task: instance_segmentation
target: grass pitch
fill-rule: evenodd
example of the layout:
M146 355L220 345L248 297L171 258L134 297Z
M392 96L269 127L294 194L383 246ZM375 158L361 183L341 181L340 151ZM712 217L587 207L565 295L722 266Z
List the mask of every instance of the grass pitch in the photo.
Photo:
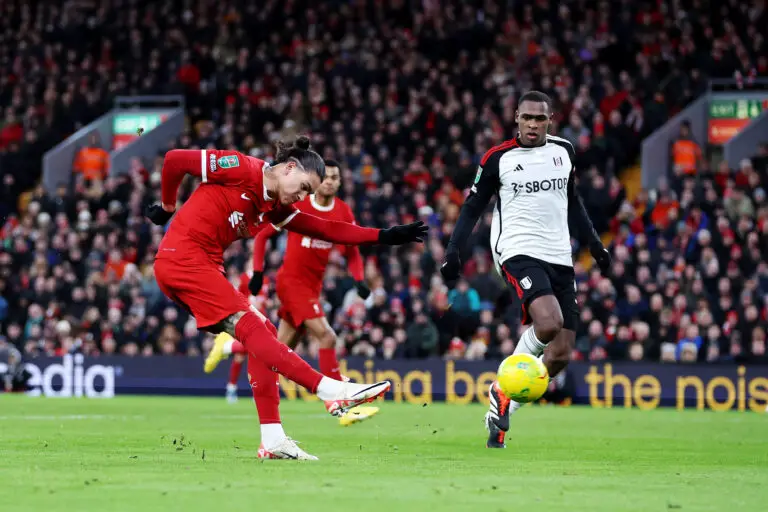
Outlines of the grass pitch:
M686 411L526 407L514 416L507 450L486 450L482 406L379 404L383 410L373 420L346 428L340 427L317 403L287 402L281 406L287 431L320 462L258 461L255 456L260 441L254 405L246 398L231 406L222 399L147 397L121 397L111 400L47 399L0 395L0 509L23 511L227 511L244 510L275 511L520 511L648 512L653 511L764 511L768 500L768 417L761 414Z

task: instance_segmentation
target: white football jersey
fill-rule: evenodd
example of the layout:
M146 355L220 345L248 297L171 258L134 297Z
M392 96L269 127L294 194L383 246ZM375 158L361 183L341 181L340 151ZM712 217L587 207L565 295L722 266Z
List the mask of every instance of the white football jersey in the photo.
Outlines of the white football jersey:
M507 259L521 254L555 264L573 267L568 219L569 215L569 180L573 179L573 166L574 149L570 142L559 137L547 136L545 144L537 147L523 147L514 139L493 148L485 154L477 173L471 192L489 201L493 194L498 195L493 215L490 240L494 261L498 270Z

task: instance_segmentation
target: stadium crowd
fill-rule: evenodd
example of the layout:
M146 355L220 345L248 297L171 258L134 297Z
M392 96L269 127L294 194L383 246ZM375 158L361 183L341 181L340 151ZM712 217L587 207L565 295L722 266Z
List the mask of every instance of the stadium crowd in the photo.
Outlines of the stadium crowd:
M613 233L614 268L609 280L576 264L581 317L574 358L680 361L765 360L768 289L768 147L733 171L726 166L670 182L629 201L619 179L620 171L637 160L639 141L706 89L706 78L765 75L764 7L731 1L712 12L699 0L594 2L396 1L303 2L190 1L61 3L11 1L0 6L0 98L5 109L0 131L0 243L0 340L15 345L26 357L80 351L89 354L201 354L211 339L196 330L194 320L167 300L154 282L151 260L164 231L143 219L143 208L158 197L162 155L102 180L79 180L75 189L48 195L38 183L43 152L108 109L114 94L185 93L190 121L176 148L234 148L269 161L276 140L308 132L323 155L344 163L342 197L351 204L361 225L384 226L421 218L432 227L426 245L396 249L364 248L366 280L374 293L365 304L357 298L340 254L332 258L323 293L342 355L483 359L512 353L519 328L519 312L507 307L504 283L493 270L488 249L490 218L487 214L474 233L462 280L450 291L436 272L468 185L485 150L514 134L515 99L527 88L541 89L554 99L556 116L552 130L575 145L581 193L598 231ZM239 242L226 251L227 273L238 287L250 268L250 242ZM276 321L270 279L254 302ZM267 257L268 276L274 276L285 241L277 239ZM187 196L195 185L188 180L183 187Z

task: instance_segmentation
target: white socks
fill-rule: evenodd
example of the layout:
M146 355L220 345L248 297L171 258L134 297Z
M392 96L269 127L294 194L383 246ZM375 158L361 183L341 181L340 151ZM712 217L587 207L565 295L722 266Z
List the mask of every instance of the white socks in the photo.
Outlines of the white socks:
M521 336L513 353L516 354L524 353L532 355L535 357L539 357L543 352L546 344L541 342L535 335L534 327L530 326Z
M261 442L265 449L269 450L275 448L286 436L281 423L273 423L271 424L260 424L261 436Z
M237 392L238 388L237 384L229 383L227 383L226 390L229 392Z
M236 341L232 338L225 342L222 348L222 353L226 355L230 355L232 353L232 349L234 341Z
M535 334L534 327L530 326L521 336L515 349L514 354L526 353L532 355L541 359L543 356L543 352L546 345L539 340L538 339ZM523 405L511 399L509 409L510 414L519 409Z
M318 386L316 394L321 400L333 400L339 397L345 385L344 382L335 380L325 376L324 375Z

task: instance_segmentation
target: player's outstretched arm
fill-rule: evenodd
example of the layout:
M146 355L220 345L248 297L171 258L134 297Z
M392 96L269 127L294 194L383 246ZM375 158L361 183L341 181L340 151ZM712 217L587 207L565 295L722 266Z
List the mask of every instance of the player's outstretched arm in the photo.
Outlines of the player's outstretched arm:
M273 225L268 224L258 232L254 240L253 263L253 274L249 282L248 287L249 291L254 295L258 295L263 285L263 273L267 242L275 234L279 232Z
M577 227L580 235L586 237L588 241L590 252L603 273L609 269L611 262L610 252L605 249L599 236L595 229L582 200L581 196L576 189L575 178L575 173L572 173L568 185L568 203L569 215Z
M165 225L175 213L178 188L185 175L190 174L201 176L202 172L207 170L201 161L205 154L205 150L181 150L177 149L166 152L161 173L161 203L150 205L147 209L145 214L155 225Z
M447 248L444 262L440 269L445 281L454 281L458 279L461 269L460 252L463 244L470 236L480 217L499 188L499 171L498 167L499 153L492 153L478 168L476 178L469 195L461 209L459 217L450 238Z
M427 226L421 221L405 225L400 225L381 230L373 228L362 227L346 222L326 220L306 213L297 211L290 219L281 226L285 229L303 235L327 241L335 244L352 245L377 244L388 245L402 245L413 242L422 242L428 231Z
M176 204L178 188L184 177L189 174L201 179L203 183L232 184L238 184L247 181L249 161L245 156L238 152L226 150L191 150L175 149L166 153L161 173L161 203L152 205L147 208L146 216L156 224L163 225L171 218L176 208Z

